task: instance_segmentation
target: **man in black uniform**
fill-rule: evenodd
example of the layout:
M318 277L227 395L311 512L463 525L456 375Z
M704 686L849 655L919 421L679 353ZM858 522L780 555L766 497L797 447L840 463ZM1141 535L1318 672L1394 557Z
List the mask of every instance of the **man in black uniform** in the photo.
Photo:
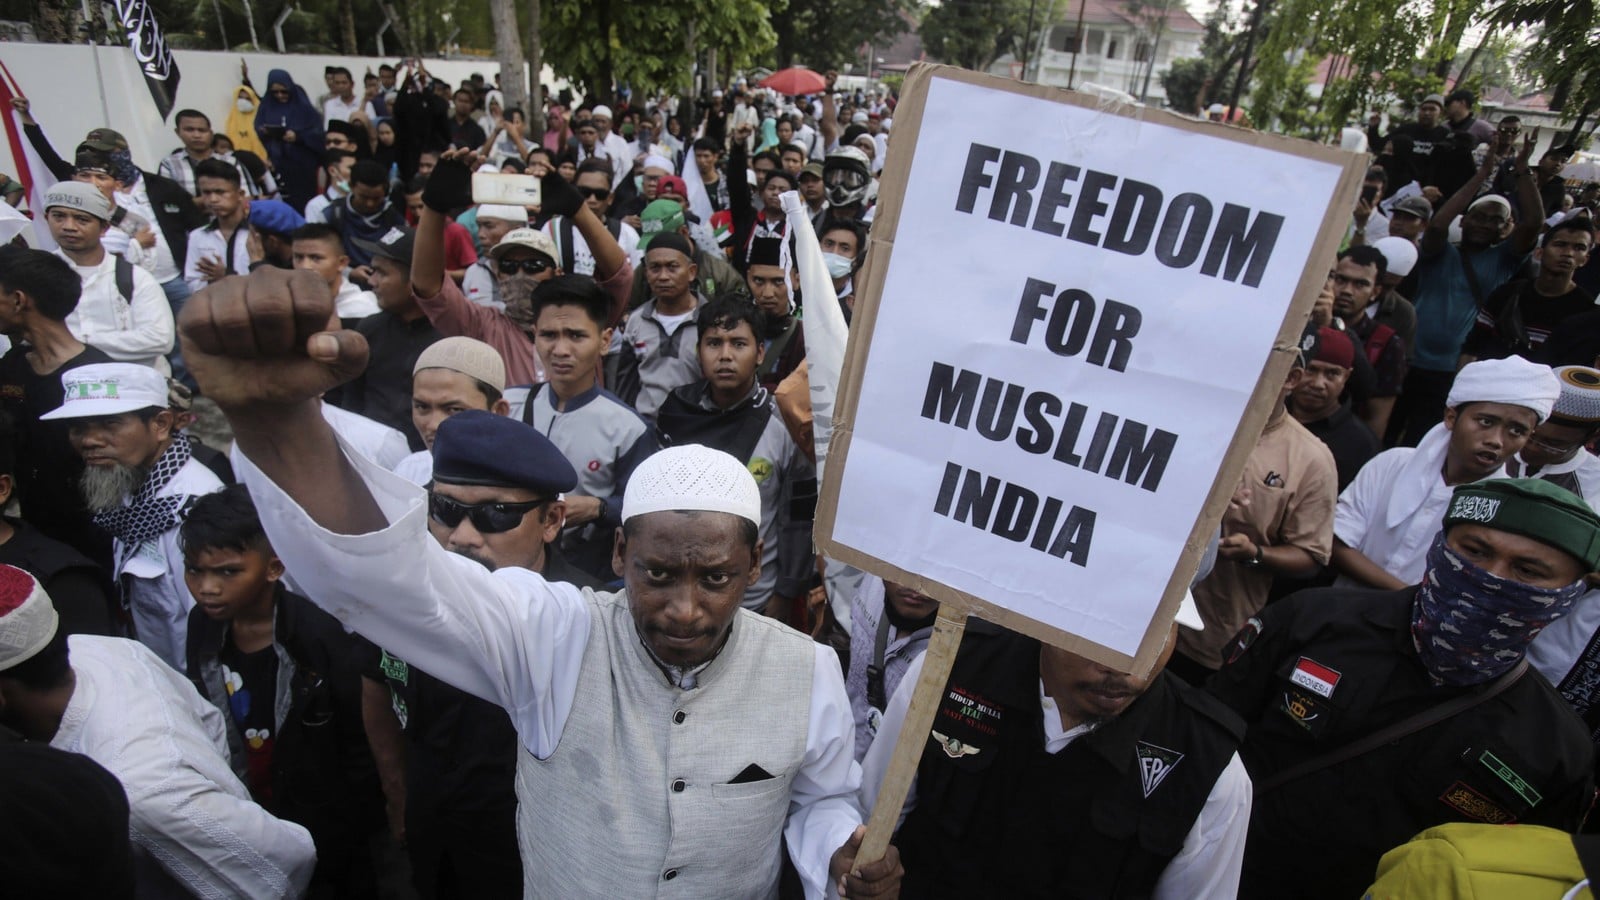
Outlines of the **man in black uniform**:
M509 716L497 705L455 689L374 647L363 691L363 714L388 799L391 827L408 847L416 887L423 898L520 898L523 894L521 864L516 840L514 775L519 742ZM488 412L467 410L440 423L433 444L433 480L429 487L429 527L435 539L448 549L493 569L517 566L541 573L546 579L599 589L600 582L563 561L554 548L566 511L560 495L577 487L577 474L559 450L533 426Z
M1244 723L1208 695L1163 671L1176 643L1176 627L1150 676L1133 677L993 625L972 618L944 692L895 844L905 865L901 897L1161 898L1167 900L1234 896L1250 809L1250 784L1236 751ZM872 805L900 731L924 658L919 658L904 674L863 763L863 802ZM1177 621L1197 630L1204 626L1191 598L1186 598Z
M1600 569L1600 517L1577 497L1545 481L1508 478L1460 486L1453 494L1420 585L1392 592L1340 588L1306 591L1268 608L1236 637L1227 663L1208 688L1250 723L1241 753L1257 790L1239 897L1361 897L1382 854L1430 826L1459 821L1538 824L1574 832L1592 801L1594 751L1588 730L1545 679L1526 670L1524 651L1541 629L1570 610Z

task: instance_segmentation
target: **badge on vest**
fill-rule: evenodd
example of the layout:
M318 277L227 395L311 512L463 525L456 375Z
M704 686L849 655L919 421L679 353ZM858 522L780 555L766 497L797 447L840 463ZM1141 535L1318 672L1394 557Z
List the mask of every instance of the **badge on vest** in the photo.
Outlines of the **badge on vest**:
M1319 735L1327 723L1328 711L1322 702L1297 691L1285 691L1282 698L1283 702L1280 708L1296 724L1314 735Z
M1291 682L1324 698L1330 698L1341 677L1341 673L1306 657L1300 657L1291 675Z
M1262 623L1259 617L1251 617L1236 636L1232 639L1224 664L1231 664L1237 661L1251 645L1261 632Z
M1149 798L1176 765L1184 758L1184 754L1142 741L1137 741L1135 750L1139 765L1144 798Z
M1438 798L1441 802L1471 819L1491 824L1510 824L1516 821L1515 816L1480 792L1461 781L1456 781Z
M957 759L971 755L977 755L982 749L968 744L957 739L946 736L935 730L929 733L932 738L950 758Z

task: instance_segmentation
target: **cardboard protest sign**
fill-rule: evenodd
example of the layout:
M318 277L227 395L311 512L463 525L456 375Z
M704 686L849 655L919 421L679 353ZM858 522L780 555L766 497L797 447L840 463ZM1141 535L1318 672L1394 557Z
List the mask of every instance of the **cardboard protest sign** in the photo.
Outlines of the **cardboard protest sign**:
M1281 388L1308 313L1331 264L1365 166L1355 154L1140 108L1103 108L1093 98L944 67L918 66L906 81L875 213L868 273L858 295L816 533L824 554L926 591L960 614L973 613L1125 671L1147 671L1160 653L1174 613Z

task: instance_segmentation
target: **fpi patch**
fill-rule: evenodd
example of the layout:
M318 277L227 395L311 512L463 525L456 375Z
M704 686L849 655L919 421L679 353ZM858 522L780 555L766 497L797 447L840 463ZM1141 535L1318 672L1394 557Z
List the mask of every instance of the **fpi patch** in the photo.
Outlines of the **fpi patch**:
M1283 695L1282 709L1295 723L1313 734L1319 734L1325 724L1326 712L1320 701L1295 691L1286 691Z
M1439 797L1440 801L1472 819L1491 824L1508 824L1517 821L1512 814L1470 786L1460 781L1456 781Z
M1148 798L1182 759L1184 754L1139 740L1136 744L1136 753L1139 765L1144 797Z
M1330 698L1341 677L1341 673L1306 657L1300 657L1290 678L1293 683L1325 698Z
M946 736L935 730L929 734L950 758L955 759L970 755L975 755L981 752L981 748L965 743L957 739Z

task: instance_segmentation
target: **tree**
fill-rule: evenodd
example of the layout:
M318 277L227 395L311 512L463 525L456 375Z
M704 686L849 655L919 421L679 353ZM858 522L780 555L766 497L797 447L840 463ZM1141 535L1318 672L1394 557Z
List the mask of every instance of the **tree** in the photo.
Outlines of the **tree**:
M1212 70L1212 63L1202 57L1175 60L1166 72L1161 75L1161 81L1168 104L1172 109L1185 112L1197 111L1201 104L1201 95L1207 86Z
M887 42L907 29L907 18L916 6L914 0L790 0L784 8L773 13L771 22L777 36L776 65L781 68L801 63L820 71L839 68L860 58L858 48Z
M1029 7L1027 0L945 0L925 13L920 28L920 35L929 54L936 59L973 70L985 70L1002 55L1010 54L1019 59L1023 56L1023 43L1027 38Z
M524 61L521 29L519 27L514 0L490 0L491 13L494 25L494 38L496 57L500 67L500 85L504 100L502 109L526 108L526 94L524 80Z
M1491 26L1513 28L1538 28L1537 40L1530 45L1525 60L1552 94L1550 106L1572 124L1567 141L1576 142L1589 118L1600 108L1600 10L1592 0L1504 0L1486 14L1485 19Z

